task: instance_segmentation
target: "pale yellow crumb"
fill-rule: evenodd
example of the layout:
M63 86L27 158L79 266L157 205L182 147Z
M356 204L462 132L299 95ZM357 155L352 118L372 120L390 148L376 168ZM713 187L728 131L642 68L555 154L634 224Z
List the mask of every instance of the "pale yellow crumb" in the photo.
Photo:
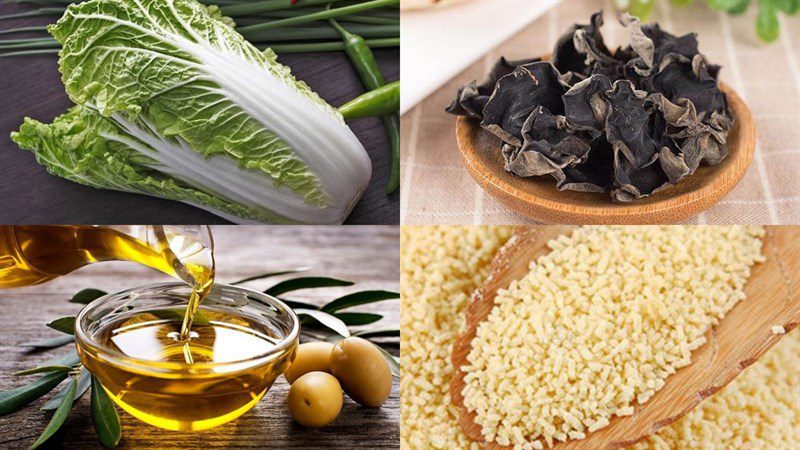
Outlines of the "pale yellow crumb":
M665 226L661 227L584 227L549 243L553 251L532 263L529 274L498 293L491 313L479 326L465 367L464 403L481 427L485 440L503 445L522 445L531 440L542 439L548 446L578 433L589 433L606 427L614 414L629 415L636 404L643 404L664 385L668 376L691 362L691 353L705 342L704 333L745 296L743 289L754 263L763 260L760 238L764 228L736 226L716 227Z
M459 409L450 402L449 385L453 370L450 360L450 352L465 320L463 312L474 290L483 282L495 253L511 237L512 227L403 226L401 236L401 362L402 366L401 387L401 449L454 449L481 448L464 437L458 424Z

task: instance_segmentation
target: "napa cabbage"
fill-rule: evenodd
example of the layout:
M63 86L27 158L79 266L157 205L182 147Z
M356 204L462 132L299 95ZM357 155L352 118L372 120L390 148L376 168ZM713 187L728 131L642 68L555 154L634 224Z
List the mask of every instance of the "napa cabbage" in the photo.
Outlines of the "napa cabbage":
M338 112L277 61L272 50L260 51L238 34L218 13L193 0L93 0L68 7L63 17L47 30L62 44L58 64L68 96L78 105L48 125L28 118L12 139L24 148L35 152L38 161L52 173L88 186L148 194L190 203L240 223L342 223L368 184L372 168L366 152Z

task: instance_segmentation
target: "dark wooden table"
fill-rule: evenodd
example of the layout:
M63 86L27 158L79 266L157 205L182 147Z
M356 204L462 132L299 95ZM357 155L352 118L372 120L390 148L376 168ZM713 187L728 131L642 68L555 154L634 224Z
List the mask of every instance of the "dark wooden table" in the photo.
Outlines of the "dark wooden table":
M56 55L0 58L0 198L4 199L0 213L0 223L23 224L130 224L222 224L226 221L210 213L181 203L141 195L94 189L53 176L37 164L32 153L22 150L10 140L9 133L17 130L26 116L48 123L71 106L60 78ZM372 181L346 223L351 224L399 224L399 194L385 195L390 163L390 145L381 121L375 117L348 122L351 128L367 150L373 165ZM330 104L338 106L363 93L364 89L347 56L342 52L305 54L289 54L279 57L280 62L290 67L298 78L305 81ZM399 79L399 49L382 49L374 51L385 78L393 81ZM48 23L47 18L0 20L0 29ZM33 9L29 6L0 1L0 15ZM0 36L2 38L42 37L42 34L16 34Z
M397 227L380 226L364 227L255 227L215 226L213 232L215 237L218 281L231 281L250 275L277 269L312 266L308 274L338 277L357 282L353 288L332 288L297 291L293 298L319 303L354 290L374 289L399 290L399 235ZM315 448L342 449L399 447L399 382L395 379L391 398L379 409L362 408L347 397L340 415L332 425L319 429L305 429L292 421L285 403L289 384L280 376L262 401L252 410L236 420L214 429L192 433L166 431L143 423L119 409L123 433L120 448ZM34 380L36 376L21 378L10 374L62 353L68 347L37 353L26 353L17 344L36 339L58 335L44 323L62 316L77 314L81 306L66 302L70 295L86 287L117 291L146 284L170 281L165 275L132 263L108 262L89 266L40 286L0 291L0 390L6 390ZM52 393L18 411L0 418L0 448L27 448L37 439L52 415L39 409ZM84 395L76 404L59 433L47 443L51 447L76 449L99 448L89 410L89 395ZM353 309L384 314L384 319L370 327L396 327L399 322L399 301L392 300ZM250 288L263 290L275 281L263 281L247 284ZM399 347L388 347L397 355Z

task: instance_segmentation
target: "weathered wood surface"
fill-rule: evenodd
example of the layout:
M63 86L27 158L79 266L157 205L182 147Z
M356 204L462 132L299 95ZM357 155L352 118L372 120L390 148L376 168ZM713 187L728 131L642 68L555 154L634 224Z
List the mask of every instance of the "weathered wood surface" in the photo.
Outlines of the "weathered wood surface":
M65 92L59 74L56 54L0 59L0 173L0 198L4 199L0 214L0 224L223 224L228 222L215 215L182 203L141 195L90 188L49 174L36 162L33 154L22 150L10 140L9 133L17 130L26 116L46 122L51 120L72 105ZM367 190L347 220L347 224L399 224L399 192L387 197L385 189L390 167L390 145L382 123L379 118L363 118L347 123L369 153L373 168L373 175ZM298 78L307 82L320 96L333 105L339 106L364 92L364 88L347 56L342 52L290 54L280 56L279 61L290 67ZM375 53L380 67L387 80L396 81L399 77L399 49L376 49ZM0 29L49 23L47 18L0 20ZM0 15L32 10L34 6L0 1ZM14 34L13 38L42 37L41 33Z
M214 226L214 233L219 281L224 282L267 271L304 266L314 267L306 274L337 277L357 282L353 288L332 288L298 291L291 297L317 303L354 290L376 289L399 290L399 247L398 228L386 226L352 227L254 227ZM316 430L305 429L292 421L285 403L288 385L282 376L255 408L238 419L220 427L196 433L172 432L146 425L119 409L124 434L119 448L328 448L332 449L379 448L397 448L399 444L399 382L395 379L392 396L381 409L362 408L347 397L341 414L331 426ZM29 354L17 346L21 342L58 335L44 325L47 321L66 315L77 314L81 306L66 302L70 295L87 286L113 292L145 284L169 281L169 277L132 263L110 262L87 267L43 285L0 292L0 390L5 390L35 379L11 376L12 372L31 367L60 353L65 349ZM50 394L17 412L0 418L0 448L25 448L34 442L52 415L39 410ZM62 430L47 444L57 448L99 448L89 410L89 396L85 395L76 404ZM354 309L384 314L384 320L368 327L390 327L399 324L399 301L392 300ZM246 286L262 291L276 281L256 281Z

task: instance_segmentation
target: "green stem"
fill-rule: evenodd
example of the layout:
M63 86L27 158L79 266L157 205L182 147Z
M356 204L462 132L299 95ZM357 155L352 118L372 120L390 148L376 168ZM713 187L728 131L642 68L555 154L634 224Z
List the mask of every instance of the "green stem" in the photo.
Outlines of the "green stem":
M19 18L33 17L54 16L62 15L64 12L64 8L50 7L52 8L40 8L36 10L0 16L0 20Z
M339 51L344 50L344 42L325 42L323 43L284 44L271 46L267 45L266 47L270 47L274 51L279 54L284 53L297 53L318 52ZM400 38L388 38L386 39L377 39L367 40L366 43L372 48L379 48L396 47L400 45ZM263 49L264 45L257 46Z
M66 7L70 2L63 0L7 0L12 3L41 4L62 4Z
M347 0L301 0L296 4L292 4L292 0L261 0L263 1L247 2L229 6L222 6L221 10L223 14L228 16L254 14L265 12L303 8L309 6L324 5L337 2L345 1Z
M364 24L385 25L399 25L401 19L397 18L389 18L379 17L360 15L349 15L340 17L340 21Z
M390 175L387 182L386 188L386 192L389 196L398 190L400 183L400 130L399 117L396 113L390 116L382 116L383 122L390 140L391 148L391 160Z
M350 39L354 37L353 34L344 28L335 20L332 19L328 21L333 27L341 36L345 42L349 41Z
M357 14L352 14L339 17L341 21L365 24L386 25L399 25L400 21L399 17L393 18L378 17L369 15ZM291 12L280 11L282 12L272 13L265 15L260 15L260 17L271 19L283 19L297 17L304 17L308 14L299 15L290 13ZM257 23L263 23L263 19L261 21Z
M264 41L273 42L297 40L296 41L337 39L339 36L336 31L325 25L326 26L287 28L281 29L254 31L256 32L241 33L246 39L252 42ZM398 37L400 33L400 27L395 25L367 26L359 25L352 28L357 29L361 35L368 38L385 38Z
M7 34L11 34L25 32L46 32L46 26L30 26L26 27L22 27L2 30L0 30L0 35Z
M35 50L29 50L17 51L5 53L0 53L0 58L7 57L28 56L50 54L56 54L61 50L57 49L39 49Z
M373 0L364 3L323 11L302 16L273 21L249 26L239 29L240 32L250 32L258 30L265 30L306 23L308 22L327 19L349 15L375 8L399 3L399 0Z
M0 40L0 50L23 49L48 49L53 48L57 49L61 46L58 42L51 38L43 38L45 39L29 40Z

